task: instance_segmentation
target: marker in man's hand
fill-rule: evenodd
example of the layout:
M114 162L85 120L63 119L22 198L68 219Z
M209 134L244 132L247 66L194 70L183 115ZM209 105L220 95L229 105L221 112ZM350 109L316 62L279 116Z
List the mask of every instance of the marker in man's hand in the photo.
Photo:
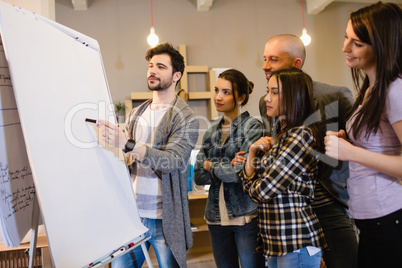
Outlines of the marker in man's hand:
M97 120L88 118L86 118L85 121L86 122L97 124Z

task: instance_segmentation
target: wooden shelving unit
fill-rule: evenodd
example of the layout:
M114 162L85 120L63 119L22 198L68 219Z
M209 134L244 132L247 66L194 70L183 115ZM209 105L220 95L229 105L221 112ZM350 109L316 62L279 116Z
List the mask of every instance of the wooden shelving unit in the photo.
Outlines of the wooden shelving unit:
M28 267L29 261L29 255L25 255L25 251L30 249L30 242L26 243L21 243L18 247L12 248L6 248L4 243L0 243L0 268L19 267ZM52 268L52 263L46 235L38 235L36 249L36 256L34 260L35 267Z
M185 44L181 44L178 49L181 54L184 58L185 64L185 70L177 88L184 91L184 95L180 95L184 99L191 102L193 100L205 100L207 104L208 119L211 120L217 117L218 113L214 107L213 98L214 93L212 89L214 89L216 81L216 74L214 70L209 70L209 66L197 65L187 65L188 62L187 57L187 49ZM189 74L205 74L207 88L202 91L193 91L189 90ZM133 101L143 101L152 98L152 92L149 91L145 92L132 92L130 97L125 100L126 111L126 115L131 111L132 107Z
M208 227L204 218L204 214L205 210L206 202L208 196L208 192L203 190L204 191L193 191L189 192L189 205L190 217L191 223L198 228L193 230L193 247L188 251L187 258L187 264L206 263L210 263L210 266L215 265L210 242Z
M197 229L193 229L193 233L204 232L208 232L208 227L204 218L204 214L207 196L208 196L208 192L203 190L204 191L190 191L188 195L189 199L189 207L190 213L191 223L196 226Z

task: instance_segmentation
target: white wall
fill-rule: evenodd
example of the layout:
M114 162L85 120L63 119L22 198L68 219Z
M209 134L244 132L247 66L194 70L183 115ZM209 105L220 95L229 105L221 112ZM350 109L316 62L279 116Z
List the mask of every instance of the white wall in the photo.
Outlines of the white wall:
M253 115L258 115L258 99L264 94L266 82L262 69L264 44L271 36L282 33L290 33L300 36L302 29L301 3L297 0L215 0L209 12L197 12L195 0L154 0L154 25L161 42L168 41L174 45L187 44L188 65L206 65L211 68L224 67L232 67L243 71L249 79L255 83L255 89L246 108ZM89 0L88 11L74 11L70 0L56 0L56 21L94 38L99 41L113 101L122 101L134 91L147 91L146 80L147 63L143 56L148 48L146 41L151 24L150 0ZM307 59L303 69L316 80L337 85L346 85L353 90L353 86L349 69L345 64L345 57L341 51L346 26L350 12L367 4L355 3L334 2L318 15L305 15L306 27L313 40L307 48ZM196 112L201 114L205 113L205 102L190 103Z
M55 19L55 0L2 0L0 1L6 2L36 13L53 20Z

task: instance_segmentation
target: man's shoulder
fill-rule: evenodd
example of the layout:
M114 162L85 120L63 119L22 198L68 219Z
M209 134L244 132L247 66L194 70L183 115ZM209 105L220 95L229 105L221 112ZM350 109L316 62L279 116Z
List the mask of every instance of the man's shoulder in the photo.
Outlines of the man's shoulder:
M351 95L351 91L348 87L344 86L338 86L332 85L325 83L317 81L314 81L313 84L314 92L317 96L319 95L332 94L341 92L342 93L350 93Z
M330 103L337 100L343 102L347 101L349 104L353 104L354 101L352 92L348 87L344 86L338 86L327 84L322 82L314 81L313 83L314 93L319 103L323 102L326 103Z
M168 113L172 121L177 123L182 126L187 124L187 127L194 128L199 128L199 124L200 124L199 120L196 114L184 100L179 97L178 96L176 101Z
M182 99L183 98L177 97L176 103L174 104L174 108L176 111L176 113L183 113L191 116L195 116L196 115L195 113L190 107L187 102Z
M191 109L190 108L187 102L180 97L176 97L176 101L174 105L179 108L187 108Z

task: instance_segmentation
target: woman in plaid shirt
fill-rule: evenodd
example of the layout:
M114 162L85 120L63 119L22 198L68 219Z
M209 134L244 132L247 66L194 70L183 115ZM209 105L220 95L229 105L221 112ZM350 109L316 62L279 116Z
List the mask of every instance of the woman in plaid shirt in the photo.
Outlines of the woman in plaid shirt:
M265 100L267 107L267 115L275 119L275 123L271 124L272 137L263 137L250 146L246 164L241 175L243 180L243 188L258 205L259 216L258 220L264 248L264 254L268 259L268 268L286 267L320 267L322 253L320 248L325 246L322 229L310 205L313 199L315 182L318 170L318 163L316 156L319 142L318 129L314 126L307 127L303 124L306 120L315 110L315 105L311 78L301 70L294 68L274 72L268 82Z

